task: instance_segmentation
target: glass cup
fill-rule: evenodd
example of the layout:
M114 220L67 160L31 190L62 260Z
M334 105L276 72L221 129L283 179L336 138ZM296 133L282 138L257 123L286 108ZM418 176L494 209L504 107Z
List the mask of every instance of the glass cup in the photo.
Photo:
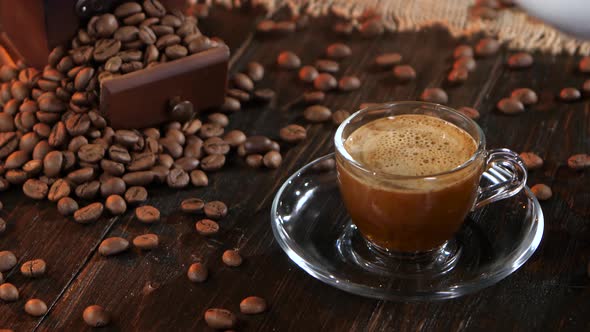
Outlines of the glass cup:
M472 120L448 107L436 104L410 101L379 105L358 111L340 125L335 135L336 161L340 190L345 204L353 223L364 238L367 252L379 263L375 267L379 269L394 269L404 274L430 272L443 273L454 267L461 253L461 246L453 240L469 212L496 201L513 196L525 187L527 172L523 162L515 152L505 149L486 150L484 134L479 126ZM354 159L345 146L345 141L358 128L377 119L408 114L421 115L443 119L461 129L471 136L476 144L476 149L472 156L454 169L422 176L396 175L373 169ZM480 186L480 180L484 171L501 173L508 181L485 187Z

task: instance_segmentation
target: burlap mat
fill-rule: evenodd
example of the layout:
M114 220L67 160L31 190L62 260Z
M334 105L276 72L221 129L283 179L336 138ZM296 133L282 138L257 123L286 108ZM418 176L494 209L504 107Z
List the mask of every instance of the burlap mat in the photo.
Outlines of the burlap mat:
M344 17L354 20L362 15L365 10L372 9L382 14L387 28L392 31L414 31L437 24L446 27L452 36L458 37L469 36L478 33L483 33L494 36L504 43L511 49L548 52L555 54L563 52L570 54L579 54L586 55L590 54L590 42L578 40L532 18L522 11L514 8L500 10L497 19L486 20L470 15L470 9L476 0L253 0L249 2L265 7L270 14L284 7L290 8L296 15L303 11L313 16L320 16L335 12ZM211 2L217 2L229 7L240 6L241 0L207 0Z

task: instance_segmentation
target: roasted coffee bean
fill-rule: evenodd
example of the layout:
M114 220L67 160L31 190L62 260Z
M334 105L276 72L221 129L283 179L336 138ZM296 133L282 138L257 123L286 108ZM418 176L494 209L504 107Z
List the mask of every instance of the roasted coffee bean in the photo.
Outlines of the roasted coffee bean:
M0 177L0 192L5 191L10 187L10 183L7 179Z
M113 215L120 215L126 212L127 208L127 205L125 201L120 195L115 194L113 195L108 196L105 202L105 208Z
M145 152L143 153L137 153L133 155L132 160L127 169L129 171L140 171L147 170L154 166L156 162L156 157L153 153L149 152Z
M270 101L274 98L276 94L275 91L269 88L264 88L260 89L256 89L253 93L254 98L259 101L265 102L269 102Z
M215 46L214 42L205 36L198 36L188 44L188 49L191 55L192 54L193 54L201 52L209 49L215 47Z
M181 210L186 213L199 213L203 210L205 203L202 199L196 198L188 198L190 199L186 199L181 202Z
M19 144L19 138L15 132L0 132L0 158L4 158L11 154L12 152L16 150ZM33 152L33 156L36 156L41 153L35 154L35 151L40 144L45 145L49 148L47 142L48 141L42 141L38 143ZM38 157L34 159L39 159Z
M114 161L126 164L131 162L131 156L127 150L127 149L122 146L118 145L112 145L108 150L108 154L110 159Z
M277 62L278 66L284 69L292 70L295 69L299 68L301 65L301 61L299 57L294 53L289 51L282 51L277 58Z
M81 198L90 200L96 197L99 191L101 186L99 181L95 180L95 181L86 182L79 185L75 188L75 192L77 196Z
M475 48L475 53L477 56L484 57L490 56L496 54L500 48L500 44L496 39L490 38L482 38L477 44Z
M335 43L330 45L326 48L326 55L331 58L338 59L342 59L347 57L351 55L353 53L352 52L349 46L345 44L339 43Z
M225 217L227 215L228 211L228 209L224 202L218 201L217 201L206 202L203 208L205 215L209 218L213 219L218 220Z
M59 147L65 144L67 137L67 131L64 123L62 122L58 122L53 126L48 139L48 142L51 147Z
M138 220L143 223L150 224L160 221L160 211L154 207L149 205L144 205L146 206L141 206L135 209L135 215Z
M590 56L586 56L581 59L578 66L580 72L585 73L590 73Z
M267 307L267 303L263 298L255 296L250 296L243 299L240 303L240 311L244 314L258 314L266 311Z
M300 69L298 75L300 79L301 80L305 82L311 83L312 82L316 79L319 74L317 69L315 67L311 66L307 65L309 66L305 66Z
M26 151L18 150L12 153L6 158L4 166L5 169L14 169L19 168L23 165L28 161L30 160L29 155Z
M412 67L408 65L397 65L393 68L393 72L394 76L398 81L403 82L407 82L412 80L416 78L416 73L413 67Z
M152 25L150 26L151 28L158 37L159 37L172 34L174 33L174 28L170 26L163 25L157 24L159 25Z
M124 24L129 25L137 25L144 21L146 17L147 16L143 13L137 13L130 16L126 17L123 21Z
M335 125L339 125L351 115L350 112L349 112L345 110L339 110L333 113L332 114L332 121Z
M423 101L441 104L445 104L448 103L448 97L447 93L443 90L439 88L426 88L421 95L420 98Z
M550 187L544 184L537 184L531 187L531 192L535 195L538 200L542 201L550 199L552 196L552 191Z
M448 82L455 84L459 84L464 82L467 80L469 73L467 69L465 68L459 67L461 68L456 68L451 70L448 75L447 78Z
M151 250L157 248L159 244L159 239L158 235L154 234L145 234L137 236L133 239L133 245L138 248L142 250Z
M19 81L23 83L29 88L33 88L38 79L41 77L41 73L34 68L25 68L19 72L18 79Z
M579 90L575 88L565 88L560 91L559 98L564 101L566 102L570 102L578 100L581 98L581 94Z
M118 53L118 57L120 57L123 62L140 61L142 60L143 56L142 52L138 50L127 50Z
M282 139L287 142L292 143L300 142L306 138L306 129L303 127L295 124L291 124L287 126L282 128L281 127L279 134L281 138Z
M62 73L66 73L73 68L75 64L74 65L73 57L71 56L64 56L59 62L56 66L56 69Z
M208 219L203 219L196 222L195 228L200 235L206 236L210 236L215 234L218 233L219 229L219 224L216 222L212 220Z
M108 179L101 183L100 187L101 195L104 197L106 197L114 194L121 195L126 192L126 185L124 181L120 178L118 177L112 177Z
M70 136L74 136L85 135L88 131L90 127L91 123L88 114L74 114L66 120L65 125L66 129Z
M4 283L0 285L0 299L6 302L13 302L18 300L19 298L19 292L18 290L13 284L9 283Z
M165 53L168 58L172 60L178 59L183 57L187 55L189 50L185 47L181 45L176 44L176 45L167 46L165 49Z
M332 114L329 108L319 105L314 105L306 108L303 114L305 119L310 122L315 122L313 123L322 122L329 120Z
M576 154L568 158L567 163L568 167L575 170L582 170L586 168L590 167L590 155L586 154Z
M12 97L18 101L22 101L29 96L30 92L30 88L27 87L26 84L20 81L14 81L11 86L10 91Z
M348 22L338 22L333 25L332 30L336 33L342 35L347 36L351 35L354 29L354 25L352 23Z
M248 166L254 168L260 168L263 164L263 155L259 154L251 154L246 156L245 161Z
M121 48L121 41L113 39L100 39L96 44L94 49L93 56L94 60L98 62L104 62L119 52Z
M148 26L141 26L139 29L138 36L139 38L144 44L149 45L155 44L157 37L153 30Z
M174 162L174 159L168 154L160 154L158 157L158 162L159 164L164 166L169 169L173 166Z
M105 154L105 149L102 145L98 144L88 144L80 147L77 154L80 160L86 162L91 163L95 163L99 161L104 158Z
M63 166L63 156L62 152L58 151L49 151L43 159L43 166L45 175L50 177L54 177L58 175L61 171Z
M214 308L207 310L204 315L205 321L210 328L217 329L223 329L225 330L233 328L237 322L237 317L230 311L226 309Z
M228 89L227 91L227 95L230 97L238 99L241 102L245 102L250 101L251 97L249 93L241 90L239 89L234 88L232 89Z
M115 8L114 13L115 16L119 18L124 18L142 11L142 9L141 5L135 2L127 2L122 4Z
M190 178L188 174L185 170L179 168L175 168L170 171L170 172L167 177L166 181L167 185L171 188L183 188L187 186L190 180ZM204 164L204 159L203 162Z
M177 28L181 26L182 24L182 20L180 20L177 16L168 14L170 15L165 15L165 16L161 18L160 23L163 25L170 26L174 28Z
M339 71L340 67L338 62L331 60L320 59L315 62L315 68L317 68L317 70L321 72L336 73Z
M171 116L171 119L175 121L180 121L184 122L189 120L193 117L195 113L193 104L189 101L181 101L173 106L170 112Z
M166 10L164 6L157 0L145 0L143 3L143 7L147 15L151 17L156 17L160 18L165 16L166 14Z
M195 169L199 166L200 162L197 158L191 157L183 157L181 158L176 160L173 164L174 167L186 171L184 172L189 172ZM229 145L228 147L228 152L229 150ZM168 172L167 177L169 174ZM187 184L188 186L188 181Z
M303 93L303 99L305 103L310 104L314 104L321 103L325 98L325 93L321 91L307 91Z
M12 80L17 78L18 74L18 70L17 68L13 66L8 64L3 64L5 65L0 65L0 82L8 82ZM52 59L50 56L50 60ZM59 49L62 50L64 49Z
M264 68L260 63L254 61L247 64L247 74L250 78L253 81L257 82L262 80L264 76L265 71Z
M8 113L0 113L0 132L11 132L15 130L14 124L14 120L13 116Z
M479 119L480 115L479 111L473 108L469 107L462 107L456 110L467 117L474 120Z
M94 176L95 172L93 168L91 167L84 167L77 170L71 172L67 175L66 179L71 182L75 184L80 184L91 180Z
M538 169L542 167L544 162L542 158L535 153L533 152L521 152L519 156L523 161L528 170Z
M275 169L279 167L281 165L282 161L282 157L280 153L276 151L268 151L264 156L263 160L263 164L268 168Z
M507 63L508 67L512 69L520 69L529 67L533 65L534 60L532 55L528 53L524 52L520 52L512 55L508 58Z
M208 186L208 178L205 172L204 172L200 170L193 170L190 174L190 176L191 182L193 186L198 187Z
M458 59L462 57L472 57L474 56L474 52L472 47L468 45L459 45L454 49L453 54L454 59Z
M179 44L181 40L179 36L172 33L161 36L161 37L158 38L155 44L157 48L161 50L167 48L167 47Z
M250 77L245 74L241 73L238 73L234 75L233 80L234 85L238 88L245 91L251 92L254 88L254 84Z
M25 304L24 308L25 312L32 316L37 317L43 316L47 313L48 309L47 305L42 300L38 299L29 299Z
M90 63L93 57L94 47L90 46L84 46L78 48L73 51L72 55L72 59L74 63L78 65L82 65Z
M519 100L514 98L503 98L496 105L499 111L506 114L516 114L524 112L525 110L523 103Z
M14 253L10 251L0 251L0 272L5 272L11 270L17 263L17 259Z
M225 114L221 113L210 113L207 118L212 123L213 123L217 124L223 127L225 127L229 124L229 120L227 116Z
M252 136L248 137L244 143L244 146L246 154L261 153L265 153L271 150L272 146L272 141L268 137L255 135L257 136Z
M15 185L19 185L24 183L29 177L27 173L21 170L7 170L4 176L9 183Z
M240 102L238 99L231 97L226 96L224 102L224 104L220 107L222 111L231 112L235 112L240 110L241 106Z
M227 250L223 253L222 258L223 263L228 266L232 267L236 267L241 265L243 263L243 259L240 254L238 250L234 249L232 250Z
M192 282L196 282L198 283L206 281L208 277L208 271L207 267L203 264L199 262L190 265L187 274L188 279Z
M538 97L536 93L532 90L527 88L521 88L514 90L511 94L511 98L515 98L515 99L519 100L526 106L534 104L538 102Z
M41 90L46 91L56 91L59 86L59 82L52 81L43 79L40 79L37 83L37 84Z
M36 260L31 260L26 262L22 264L20 270L23 275L27 277L38 277L43 275L46 271L46 262L42 259L34 259Z
M129 241L121 237L111 237L102 241L98 249L99 253L104 256L109 256L118 254L125 251L129 248Z
M138 171L136 172L130 172L123 175L123 179L127 185L128 186L144 186L150 184L154 179L154 174L150 171Z
M37 135L38 137L43 138L45 139L49 137L51 131L51 127L47 124L43 123L38 123L33 126L33 130Z
M81 208L74 212L74 220L79 223L84 223L82 224L93 222L99 219L103 212L104 207L102 203L96 202L88 205L82 208Z
M40 200L44 199L47 195L49 189L47 184L43 182L36 179L28 179L23 185L23 193L28 197L36 200Z
M314 81L314 85L315 89L322 91L327 91L335 89L338 85L338 83L336 79L330 74L326 73L322 73L318 75Z
M377 66L383 68L389 68L399 64L400 63L402 59L402 55L398 53L385 53L377 56L374 61Z
M385 26L380 18L373 18L375 19L370 19L362 23L358 29L362 36L366 38L373 38L383 34L385 30Z
M210 155L215 154L221 154L225 155L229 152L230 148L229 144L222 139L218 137L214 137L207 139L203 144L203 149L206 153Z
M461 68L465 69L470 72L474 71L476 68L476 61L471 57L464 56L459 58L455 61L453 65L453 69L461 69Z
M210 123L206 123L204 124L203 124L199 132L199 136L203 139L222 136L224 132L224 128L223 127L216 124Z
M338 86L341 91L348 91L357 90L361 85L361 81L355 76L344 76L338 81Z
M123 63L121 67L121 72L124 73L128 73L136 71L143 69L143 65L142 62L138 61L131 61L133 62Z
M237 130L233 130L228 132L223 136L223 140L232 147L236 147L245 142L247 137L246 136L243 131Z
M84 310L83 315L83 319L88 326L95 327L101 327L105 326L109 324L111 319L109 312L102 307L98 305L91 305Z
M78 203L73 199L69 197L63 197L57 201L57 208L59 213L64 216L67 216L72 214L77 210L79 209Z
M128 188L126 192L125 193L125 200L126 200L128 204L133 205L140 204L146 201L148 197L148 193L146 189L144 187L138 186L133 186L129 188Z

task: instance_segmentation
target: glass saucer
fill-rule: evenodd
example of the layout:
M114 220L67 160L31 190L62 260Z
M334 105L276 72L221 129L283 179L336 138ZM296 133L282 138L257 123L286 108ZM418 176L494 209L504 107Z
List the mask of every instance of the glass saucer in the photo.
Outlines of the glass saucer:
M282 186L277 193L271 209L271 220L274 236L282 248L294 262L315 278L345 291L363 296L380 299L409 301L450 299L480 290L496 283L514 272L530 258L540 243L544 227L543 215L539 203L528 188L513 197L489 205L470 214L462 228L451 242L454 250L461 252L451 269L439 274L405 274L381 268L367 252L366 242L351 222L340 195L334 163L329 161L334 155L330 154L312 162L293 174ZM502 182L506 175L501 169L491 169L481 177L484 185Z

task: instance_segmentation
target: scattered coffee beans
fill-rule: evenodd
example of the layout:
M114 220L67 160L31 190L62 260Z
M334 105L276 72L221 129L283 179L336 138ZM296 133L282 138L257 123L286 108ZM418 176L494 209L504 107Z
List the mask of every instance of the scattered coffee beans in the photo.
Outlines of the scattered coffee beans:
M200 170L195 170L190 173L190 180L193 186L197 187L201 187L208 186L208 179L207 174Z
M200 213L202 212L205 205L205 203L202 199L196 198L188 198L190 199L186 199L181 202L181 210L186 213Z
M151 250L157 248L159 244L159 239L158 235L154 234L145 234L137 236L133 239L133 245L138 248L142 250Z
M509 68L514 69L519 69L526 68L532 66L534 61L532 55L528 53L524 52L520 52L515 54L514 54L509 57L507 63Z
M83 315L83 319L88 326L95 327L101 327L105 326L109 324L111 319L109 312L102 307L98 305L91 305L84 310Z
M314 81L314 85L315 89L322 91L327 91L335 89L338 85L338 83L336 79L331 74L327 73L321 73L316 77Z
M88 205L82 208L81 208L74 212L74 220L79 223L88 223L93 222L99 219L103 212L104 207L102 203L96 202Z
M307 107L304 112L304 117L307 121L316 123L318 122L322 122L326 121L330 119L332 114L330 109L324 106L318 105L312 105L314 106Z
M197 231L200 235L206 236L210 236L215 234L218 233L219 229L219 224L216 222L210 219L204 219L197 221L197 222L195 226Z
M343 76L339 81L338 86L341 91L350 91L358 89L361 85L361 81L355 76Z
M148 205L144 205L146 206L141 206L135 209L135 214L137 219L143 223L151 224L152 223L158 222L160 219L160 211L156 208L152 206Z
M235 250L227 250L223 253L222 258L223 263L231 267L237 267L241 265L243 261L243 259L237 250L233 249Z
M0 285L0 299L6 302L13 302L18 300L19 298L19 292L18 290L13 284L9 283L4 283Z
M381 54L376 57L374 62L378 67L385 68L390 68L400 63L402 59L402 55L398 53L384 53L386 54Z
M281 128L279 134L282 140L283 140L290 143L294 143L299 142L305 139L306 137L306 130L304 127L294 124L292 124L285 127Z
M540 156L533 152L523 152L519 154L520 157L523 161L528 170L532 170L541 168L542 167L544 162L542 158Z
M346 58L352 54L352 52L349 46L345 44L339 43L335 43L330 45L326 48L326 55L331 58L338 59Z
M448 103L448 97L447 93L443 90L439 88L426 88L421 95L420 98L423 101L441 104L445 104Z
M37 277L42 275L45 274L46 268L46 264L44 260L40 259L36 259L34 260L28 261L22 264L20 270L23 275L29 277Z
M579 90L575 88L565 88L561 90L559 95L560 99L566 102L570 102L578 100L581 98L581 94Z
M230 311L226 309L214 308L207 310L204 315L205 321L210 328L217 329L228 329L232 328L236 325L237 321L237 317Z
M205 281L208 277L208 271L207 267L203 264L199 262L190 265L187 274L188 279L192 282L200 283Z
M498 51L500 47L500 43L495 39L491 38L482 38L477 44L475 48L475 52L477 56L484 57L490 56L496 54Z
M576 154L568 158L567 163L568 167L575 170L582 170L586 168L590 167L590 155L586 154ZM1 251L0 254L0 271L1 269L1 255Z
M204 212L207 217L213 219L218 220L223 218L227 215L228 211L226 204L220 201L212 201L204 204L203 209Z
M129 247L129 243L126 239L119 237L111 237L102 241L100 245L98 250L101 255L106 256L115 255L127 250Z
M42 316L47 313L48 309L46 303L39 299L29 299L25 304L24 309L26 313L32 316L37 317Z
M412 67L408 65L397 65L393 68L393 72L394 76L398 81L403 82L407 82L412 80L416 78L416 73L413 67Z
M277 63L281 68L288 69L290 70L299 68L301 65L301 61L299 57L294 53L289 51L285 51L280 53L277 59Z
M477 109L469 107L460 107L457 111L462 114L466 116L471 119L475 120L479 119L480 115L479 111Z
M10 251L0 251L0 272L5 272L11 270L17 263L17 259L14 253Z
M127 205L124 199L119 195L114 194L116 195L112 195L108 196L105 202L105 208L113 215L120 215L126 212L127 208Z
M533 193L537 198L537 199L542 201L550 199L552 196L552 191L550 187L544 184L537 184L530 188Z
M523 105L528 106L534 104L538 102L538 97L536 93L532 90L528 88L520 88L513 90L510 97L519 100Z
M521 113L523 113L525 110L523 103L519 100L514 98L503 98L498 102L496 106L497 106L498 110L505 114L509 114L511 115Z
M243 299L240 303L240 311L244 314L258 314L266 311L267 307L267 303L263 298L255 296L250 296Z

